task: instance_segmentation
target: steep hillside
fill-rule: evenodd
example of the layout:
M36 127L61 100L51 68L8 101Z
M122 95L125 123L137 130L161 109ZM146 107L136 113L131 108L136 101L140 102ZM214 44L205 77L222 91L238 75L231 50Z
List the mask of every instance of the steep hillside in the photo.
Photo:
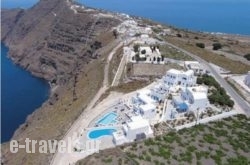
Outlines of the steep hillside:
M1 39L10 49L10 56L15 62L30 71L35 75L41 77L59 84L64 84L72 76L72 72L76 71L91 60L97 58L98 54L94 53L97 49L103 46L101 42L96 39L96 36L102 32L110 30L115 25L119 22L117 19L97 16L100 11L94 10L90 11L78 6L72 4L72 2L59 0L41 0L38 4L27 10L3 10L2 15L2 32Z
M61 139L66 132L92 99L102 84L103 78L104 61L111 50L117 43L111 29L120 23L120 18L116 16L107 16L107 12L87 8L77 5L72 2L64 0L41 0L36 5L29 9L25 10L21 9L5 10L1 10L2 17L1 22L2 26L1 37L1 41L9 47L9 57L16 63L29 71L34 75L48 80L52 86L51 95L48 101L27 118L25 123L19 127L12 138L18 140L19 144L24 144L25 137L33 140ZM48 164L53 154L39 154L37 150L35 154L27 154L24 149L19 150L17 154L12 154L9 149L9 143L4 143L2 147L1 163L13 165L28 164Z

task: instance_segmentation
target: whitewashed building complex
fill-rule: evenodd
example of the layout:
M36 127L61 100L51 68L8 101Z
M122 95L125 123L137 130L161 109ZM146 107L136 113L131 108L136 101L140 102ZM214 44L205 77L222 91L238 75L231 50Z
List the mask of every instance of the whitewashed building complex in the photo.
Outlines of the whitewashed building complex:
M132 98L132 102L134 103L134 107L133 107L135 112L143 117L143 118L148 119L150 120L154 118L156 114L156 107L154 103L155 103L155 100L152 99L150 95L150 90L143 90L139 92L135 95L137 96Z
M123 129L120 131L114 132L113 135L113 140L116 145L122 144L126 142L132 142L140 140L151 137L153 137L153 131L150 126L149 121L145 119L140 116L135 116L131 118L131 121L129 121L125 124L123 125Z
M129 119L126 123L122 125L122 130L113 133L113 140L116 145L135 141L153 136L153 132L149 124L159 120L159 116L157 107L161 101L164 105L168 104L172 109L166 109L165 115L166 119L173 119L177 116L182 114L183 112L192 111L198 112L199 111L203 111L207 108L209 103L207 95L208 93L208 88L205 86L197 85L196 82L197 78L193 70L182 71L182 70L171 69L167 71L165 76L157 81L156 85L148 89L139 90L131 99L132 107L131 105L132 111L129 115ZM168 97L170 100L169 104L166 100ZM169 97L171 93L172 98Z
M181 93L182 98L188 103L189 109L190 110L194 111L201 110L201 111L205 110L208 105L209 101L208 100L207 94L208 90L207 87L203 86L197 86L195 87L189 87L183 90Z
M185 60L184 65L187 70L193 70L196 75L201 75L206 73L206 69L197 61L186 61Z
M169 69L171 70L167 71L166 75L164 77L164 82L169 86L175 86L179 85L185 87L190 87L195 85L196 83L197 78L194 74L194 71L192 70L185 71L181 71L174 69Z

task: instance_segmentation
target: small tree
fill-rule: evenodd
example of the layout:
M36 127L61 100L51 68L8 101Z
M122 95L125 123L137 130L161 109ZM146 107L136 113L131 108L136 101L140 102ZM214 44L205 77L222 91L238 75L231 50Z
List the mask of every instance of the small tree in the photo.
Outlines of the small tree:
M141 52L141 54L146 54L146 50L144 48Z
M196 43L196 46L200 48L205 48L205 44L203 43Z
M161 59L160 57L157 57L157 62L159 63Z
M137 44L133 46L134 52L138 52L139 50L139 45Z
M250 60L250 53L249 53L245 55L244 54L244 58L246 58L249 62Z
M113 34L115 38L116 39L117 39L118 33L119 32L115 29L113 30Z
M175 35L180 38L182 37L182 35L178 33Z
M218 50L222 48L222 45L219 43L214 43L213 46L213 50Z
M141 60L140 59L138 52L135 56L135 60L137 61Z

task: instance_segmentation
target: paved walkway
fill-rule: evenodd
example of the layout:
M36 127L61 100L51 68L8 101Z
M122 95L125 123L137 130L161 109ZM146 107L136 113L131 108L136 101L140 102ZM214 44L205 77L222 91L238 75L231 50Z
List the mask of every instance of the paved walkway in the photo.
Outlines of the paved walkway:
M122 76L122 74L125 68L128 61L129 54L124 54L123 52L123 56L121 60L116 73L112 82L111 86L117 86L119 83ZM132 39L127 42L126 45L128 45L134 41L133 37Z
M202 124L207 123L213 121L219 120L225 118L238 114L240 114L237 111L233 110L232 111L226 112L224 112L221 114L210 117L209 117L202 119L201 118L198 122L194 121L196 122L193 122L183 125L175 127L176 130L179 130L185 128L189 128L194 126L198 124Z

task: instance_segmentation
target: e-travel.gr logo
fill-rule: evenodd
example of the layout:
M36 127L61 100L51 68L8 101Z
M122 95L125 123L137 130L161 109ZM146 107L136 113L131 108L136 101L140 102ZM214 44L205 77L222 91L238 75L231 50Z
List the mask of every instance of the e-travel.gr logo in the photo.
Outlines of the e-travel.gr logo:
M76 134L74 133L73 137L66 138L68 139L66 140L58 140L60 141L54 140L32 140L28 138L25 139L24 144L18 144L20 143L16 140L11 140L10 143L10 152L12 153L16 153L21 149L25 149L26 153L57 153L55 152L64 153L69 153L76 152L87 153L85 152L92 153L98 153L100 149L101 140L85 140L78 139L76 138Z

